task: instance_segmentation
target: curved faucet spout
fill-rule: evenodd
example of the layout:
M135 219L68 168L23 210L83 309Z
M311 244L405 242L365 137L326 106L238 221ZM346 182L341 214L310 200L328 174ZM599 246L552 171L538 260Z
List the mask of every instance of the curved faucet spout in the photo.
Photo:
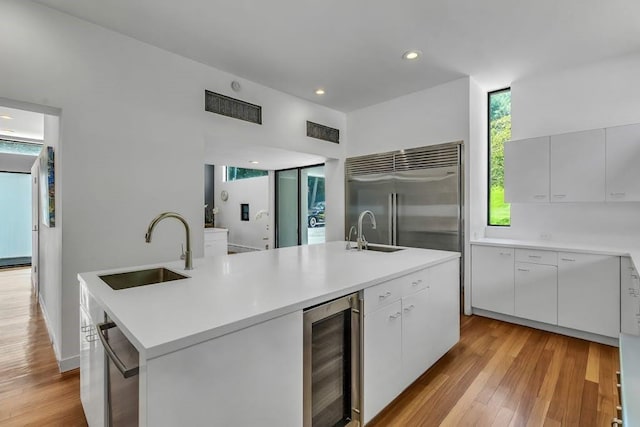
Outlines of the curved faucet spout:
M368 210L364 210L366 211L361 212L358 219L357 245L357 248L359 251L367 247L367 243L364 237L362 229L362 225L364 217L368 215L371 219L372 229L376 229L377 226L375 216L372 211Z
M173 212L164 212L155 217L151 222L148 227L147 231L145 235L145 242L150 243L152 238L152 234L155 227L160 221L166 218L174 218L182 222L185 228L186 238L186 250L184 254L185 264L185 269L189 270L193 269L192 262L192 256L190 234L190 228L185 218L181 215L177 213Z

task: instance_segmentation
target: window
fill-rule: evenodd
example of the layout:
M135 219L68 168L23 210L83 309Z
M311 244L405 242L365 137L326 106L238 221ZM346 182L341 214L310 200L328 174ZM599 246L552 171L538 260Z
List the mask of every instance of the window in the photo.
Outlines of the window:
M504 201L504 143L511 138L511 92L509 88L488 93L488 112L489 130L488 134L489 150L488 181L488 226L510 226L510 205Z
M268 171L265 170L251 169L236 167L231 167L227 166L225 169L225 176L224 174L225 181L234 181L242 179L252 178L266 176L268 175Z

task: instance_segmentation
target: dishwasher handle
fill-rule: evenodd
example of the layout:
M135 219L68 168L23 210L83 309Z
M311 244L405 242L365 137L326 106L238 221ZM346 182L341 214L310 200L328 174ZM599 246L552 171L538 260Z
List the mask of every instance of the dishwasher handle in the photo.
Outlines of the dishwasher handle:
M136 366L127 368L127 367L116 354L113 350L103 332L113 328L117 326L114 322L105 322L96 325L98 335L108 356L112 360L114 364L125 378L129 378L134 376L138 374L139 370L139 366Z

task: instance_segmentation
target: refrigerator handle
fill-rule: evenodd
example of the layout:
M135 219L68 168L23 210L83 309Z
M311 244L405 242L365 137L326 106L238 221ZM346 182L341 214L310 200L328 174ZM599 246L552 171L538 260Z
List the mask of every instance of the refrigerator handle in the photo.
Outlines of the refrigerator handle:
M398 195L397 193L393 193L393 240L392 244L395 245L399 244L398 243L398 229L397 231L398 223Z
M388 196L388 209L389 207L388 216L388 243L389 245L393 245L393 240L394 216L394 210L393 197L394 193L389 193Z

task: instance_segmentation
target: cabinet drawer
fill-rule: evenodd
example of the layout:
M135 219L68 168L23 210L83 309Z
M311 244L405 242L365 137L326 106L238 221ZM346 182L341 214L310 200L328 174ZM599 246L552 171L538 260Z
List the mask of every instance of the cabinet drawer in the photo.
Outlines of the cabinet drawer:
M405 276L400 278L391 280L365 289L364 292L364 314L372 312L393 302L397 301L401 298L403 286L406 280Z
M226 233L224 232L206 232L205 230L204 236L204 240L205 242L214 241L226 240Z
M427 288L430 278L429 269L425 269L419 271L397 279L402 282L402 296L408 296L414 293Z
M515 258L516 262L527 262L531 263L557 266L557 252L551 251L542 250L520 249L515 249Z

